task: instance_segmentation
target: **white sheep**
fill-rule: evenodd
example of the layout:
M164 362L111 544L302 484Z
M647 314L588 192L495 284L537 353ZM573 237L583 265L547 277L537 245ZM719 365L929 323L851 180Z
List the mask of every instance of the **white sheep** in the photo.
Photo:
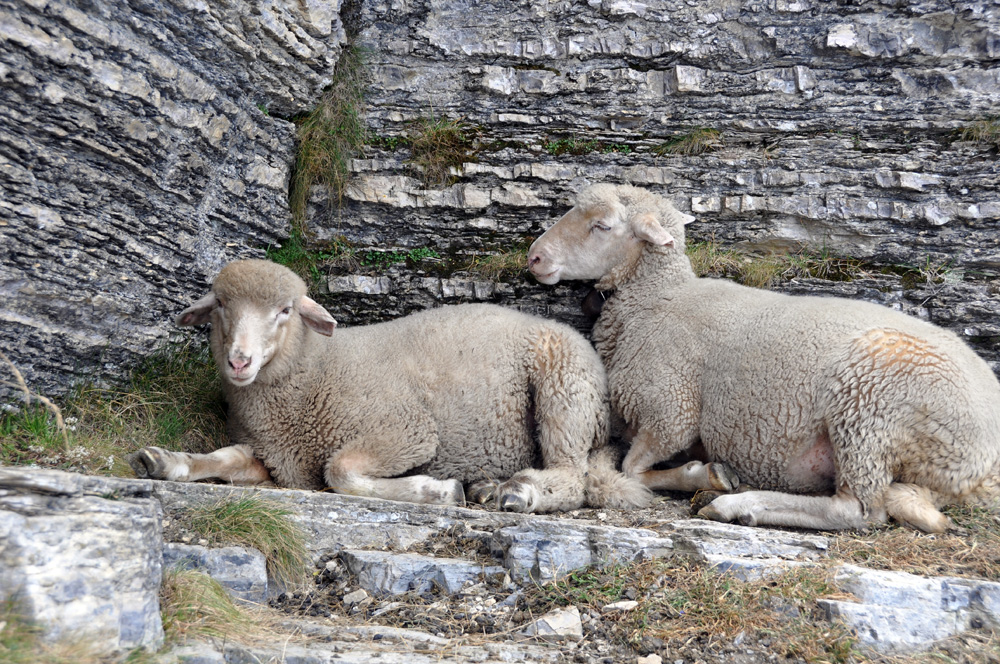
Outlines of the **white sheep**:
M623 507L648 504L653 494L640 483L616 472L607 445L608 416L606 376L599 358L584 338L568 326L489 304L441 307L377 325L338 330L331 315L308 296L305 283L289 269L265 260L231 262L221 270L209 293L181 313L175 321L183 326L211 323L210 345L224 382L230 438L239 444L204 455L172 452L150 446L128 456L137 476L183 481L216 478L235 483L257 484L273 480L278 486L307 489L331 488L341 493L433 504L464 504L463 482L474 482L469 497L482 502L492 499L504 510L534 512L574 509L588 501L596 506Z
M928 532L943 532L951 523L937 508L974 499L996 506L1000 482L1000 386L991 368L953 333L876 304L830 297L791 296L749 288L728 281L696 277L684 252L684 225L693 220L660 196L633 186L600 184L581 191L574 207L532 245L528 258L530 270L540 282L551 285L563 279L598 279L596 286L607 298L592 336L607 369L613 409L625 419L634 435L622 469L652 489L733 490L741 480L764 490L720 495L699 514L715 520L824 529L851 528L893 517ZM705 459L663 471L653 466L700 445Z

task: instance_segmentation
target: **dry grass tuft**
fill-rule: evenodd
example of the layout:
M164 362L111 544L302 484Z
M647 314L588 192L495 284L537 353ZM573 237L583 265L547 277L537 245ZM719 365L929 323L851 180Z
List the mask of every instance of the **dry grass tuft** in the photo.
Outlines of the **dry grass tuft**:
M599 612L604 605L622 599L630 588L639 606L628 612L603 616L605 621L612 623L613 638L623 643L638 644L645 638L654 637L674 646L700 639L730 642L742 635L768 638L779 656L814 662L850 662L857 657L855 641L847 628L818 615L816 600L820 598L842 599L849 598L833 585L830 572L820 567L792 569L778 577L756 581L744 581L693 561L677 559L650 561L628 566L577 571L539 588L542 603L534 609L540 611L571 604Z
M989 119L977 121L963 128L960 136L962 140L974 142L981 145L985 144L1000 149L1000 119Z
M197 636L209 636L225 638L244 637L255 630L255 622L249 614L236 605L227 590L205 573L189 570L173 570L166 573L161 588L161 616L168 641L174 642Z
M76 639L66 638L54 643L46 642L43 638L43 630L23 618L13 600L0 601L0 661L4 664L100 664L108 661L108 658L97 654L96 644L85 639Z
M450 184L453 180L452 169L461 169L464 163L472 158L472 149L475 142L475 132L473 128L461 120L442 118L420 118L412 124L408 136L411 152L410 162L419 170L426 186L442 186Z
M888 524L865 531L830 535L830 558L875 569L902 571L926 576L941 575L981 578L1000 581L1000 516L980 507L954 507L944 511L961 530L957 532L938 535L925 534L902 526Z
M653 153L659 156L674 155L683 155L687 156L698 155L719 150L724 147L724 143L721 132L715 129L707 128L698 128L688 133L675 137L653 148Z
M511 249L494 254L475 256L464 269L470 272L494 281L514 277L524 272L527 268L527 255L531 240L519 244Z
M253 495L241 498L220 502L214 505L192 509L186 516L192 528L213 545L234 545L254 548L262 552L266 558L269 575L282 586L297 586L308 581L310 561L304 532L293 519L294 513L282 504Z
M759 288L769 288L780 281L798 278L815 278L836 281L849 281L870 275L860 260L844 257L837 257L825 252L812 252L804 250L793 254L770 253L761 255L730 249L724 249L715 241L690 243L687 248L687 254L696 275L731 279L748 286Z

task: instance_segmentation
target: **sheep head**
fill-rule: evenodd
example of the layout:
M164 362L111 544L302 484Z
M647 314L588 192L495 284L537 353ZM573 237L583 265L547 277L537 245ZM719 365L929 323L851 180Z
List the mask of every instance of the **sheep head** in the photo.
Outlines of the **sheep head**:
M613 271L636 263L647 245L671 247L683 242L683 226L695 219L677 211L669 201L650 192L628 185L599 184L587 188L578 195L576 205L534 242L528 251L528 269L540 283L552 285L564 279L600 279Z
M265 260L242 260L229 263L220 272L208 293L178 315L175 320L179 326L189 326L212 323L211 339L213 354L224 379L234 386L245 386L254 382L260 371L281 354L293 335L303 332L302 325L326 336L331 335L337 323L324 308L307 296L305 282L287 268Z

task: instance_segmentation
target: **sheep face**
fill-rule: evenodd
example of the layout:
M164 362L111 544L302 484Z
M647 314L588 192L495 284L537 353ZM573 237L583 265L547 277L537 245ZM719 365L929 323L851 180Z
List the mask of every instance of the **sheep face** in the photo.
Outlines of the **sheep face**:
M235 386L249 386L289 343L290 336L300 333L302 324L326 336L330 335L337 324L326 310L306 295L304 282L288 269L266 261L238 261L225 266L216 279L210 292L182 312L176 319L177 325L186 326L211 323L213 328L211 338L213 354L224 380Z
M661 226L654 213L647 211L636 211L623 205L615 193L614 187L596 186L581 193L576 206L561 218L531 245L528 255L528 269L540 283L552 285L564 279L570 280L600 279L621 265L633 264L639 259L645 243L663 246L673 246L674 237Z

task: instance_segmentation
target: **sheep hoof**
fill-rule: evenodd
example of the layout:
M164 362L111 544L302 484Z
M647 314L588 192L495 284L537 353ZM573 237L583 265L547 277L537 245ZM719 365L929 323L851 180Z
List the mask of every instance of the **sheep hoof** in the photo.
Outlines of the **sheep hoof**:
M497 489L496 499L499 510L526 513L534 511L538 501L538 491L530 482L514 479L510 479Z
M697 515L710 520L726 523L730 520L724 516L724 515L711 504L710 504L700 509L697 513Z
M455 480L447 480L440 499L440 504L449 505L466 506L466 498L462 482Z
M701 510L709 505L717 498L724 494L720 491L702 490L696 493L691 499L690 504L690 512L693 514L699 514Z
M734 470L724 463L715 462L707 464L708 478L712 489L720 491L732 491L738 488L740 484L740 479Z
M166 457L169 453L165 450L155 447L146 447L126 456L126 460L133 470L138 479L162 479L166 477L168 463Z
M495 496L498 487L497 483L491 480L480 480L470 485L466 495L470 502L472 502L483 505L487 504L493 500Z

